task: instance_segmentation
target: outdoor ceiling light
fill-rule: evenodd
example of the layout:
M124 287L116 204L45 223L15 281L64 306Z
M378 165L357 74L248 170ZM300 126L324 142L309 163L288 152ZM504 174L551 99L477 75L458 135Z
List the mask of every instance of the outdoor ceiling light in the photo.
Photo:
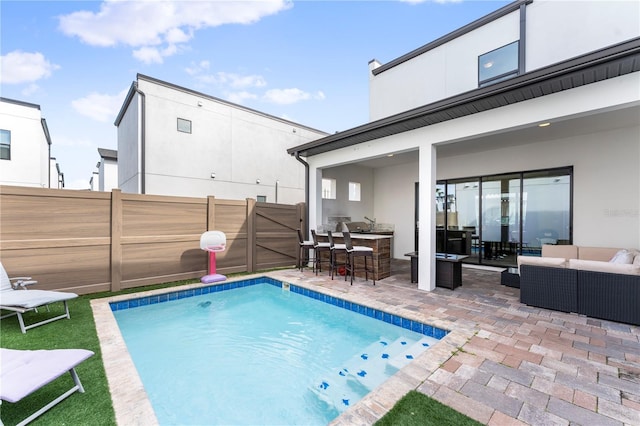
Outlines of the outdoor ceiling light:
M547 127L551 125L551 123L549 122L546 122L538 124L538 127Z

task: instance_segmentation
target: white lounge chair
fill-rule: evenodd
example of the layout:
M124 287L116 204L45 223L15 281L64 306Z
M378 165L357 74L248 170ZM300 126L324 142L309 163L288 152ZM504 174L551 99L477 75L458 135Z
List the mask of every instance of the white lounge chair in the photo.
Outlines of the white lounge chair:
M94 352L83 349L28 350L20 350L0 348L0 381L2 385L0 389L0 400L12 403L17 402L69 371L75 385L70 389L19 423L18 426L27 424L75 392L84 393L84 389L75 370L76 366L94 354Z
M27 285L32 285L38 282L30 279L30 277L21 277L10 279L1 262L0 265L0 310L12 311L11 313L0 316L0 320L10 316L17 315L22 333L31 328L46 324L50 322L65 318L70 319L67 301L77 297L78 295L74 293L56 291L40 290L27 290ZM63 302L65 313L59 316L51 317L29 325L25 325L23 314L29 311L37 311L37 308L46 306L56 302Z

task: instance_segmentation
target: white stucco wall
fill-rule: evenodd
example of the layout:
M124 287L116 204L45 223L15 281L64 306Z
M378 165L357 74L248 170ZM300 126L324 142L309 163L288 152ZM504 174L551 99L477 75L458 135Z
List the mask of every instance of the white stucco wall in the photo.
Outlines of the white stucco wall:
M322 215L324 222L330 217L350 217L353 222L366 222L364 216L374 219L379 223L384 222L373 215L376 194L374 190L374 169L368 167L364 167L354 164L340 166L323 170L322 175L323 178L331 178L336 180L336 199L322 199ZM349 201L349 197L348 188L349 182L356 182L361 184L361 201ZM310 228L318 227L324 223L312 224Z
M276 202L276 183L279 203L293 204L305 201L305 170L303 165L287 153L287 148L312 141L327 134L291 122L246 109L186 90L139 78L138 87L145 95L145 193L154 194L200 197L210 195L226 199L256 198L261 195L267 197L267 202ZM192 133L185 133L177 131L177 118L191 121Z
M576 244L604 246L640 247L639 211L640 207L640 134L637 126L598 132L576 128L574 136L550 140L545 139L544 130L537 127L537 123L552 119L558 122L569 119L640 104L640 75L635 73L509 106L488 111L314 156L308 159L314 177L316 170L347 162L384 156L388 153L417 150L423 145L453 143L478 137L496 135L506 131L516 131L529 128L540 131L540 137L534 143L519 145L516 138L512 147L499 149L476 146L465 155L437 158L437 179L464 177L574 165L574 240ZM387 169L375 169L374 214L378 220L395 224L394 254L399 258L414 247L413 224L414 195L413 186L420 166L409 164ZM310 224L322 222L322 212L313 193L310 202ZM611 194L606 206L600 198L600 192Z
M117 132L118 144L117 148L118 156L118 177L117 186L121 191L131 193L140 193L141 177L141 164L140 160L141 140L141 119L140 96L135 94L123 116L117 128Z
M528 71L546 66L640 36L640 2L635 0L564 1L552 0L536 0L527 7L526 50L526 67Z
M0 185L10 185L49 188L49 146L41 122L41 112L38 106L23 105L10 102L0 101L0 129L11 131L11 160L0 160ZM54 180L52 187L57 189L57 184Z
M520 11L515 11L507 15L410 60L374 76L370 72L370 122L402 112L478 88L478 56L520 39ZM640 36L640 1L578 1L536 0L526 6L525 68L527 72L584 54Z
M118 188L118 163L116 160L108 159L103 158L100 163L99 172L99 191L110 191L114 188Z

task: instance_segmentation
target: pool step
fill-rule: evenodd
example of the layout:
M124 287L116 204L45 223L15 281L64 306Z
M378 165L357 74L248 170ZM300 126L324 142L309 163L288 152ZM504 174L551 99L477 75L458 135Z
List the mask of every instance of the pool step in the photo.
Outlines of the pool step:
M439 341L432 337L427 336L423 336L422 338L408 347L401 353L395 356L389 360L389 365L398 370L399 370L408 364L412 361L429 347L433 345Z
M402 365L402 358L407 360L402 367L412 360L406 356L413 357L413 353L417 354L425 350L424 339L417 340L402 338L392 342L382 339L370 345L358 354L346 362L339 370L331 372L325 377L315 382L311 389L320 399L337 408L340 413L345 410L356 401L381 384L389 377L399 369L390 362L396 360L393 364Z

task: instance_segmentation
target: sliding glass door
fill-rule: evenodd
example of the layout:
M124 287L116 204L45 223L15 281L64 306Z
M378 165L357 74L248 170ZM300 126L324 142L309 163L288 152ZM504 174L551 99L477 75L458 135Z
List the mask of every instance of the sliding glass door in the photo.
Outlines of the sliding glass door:
M467 262L499 266L516 266L518 254L539 256L542 244L570 244L572 239L571 213L572 187L572 167L558 169L524 172L441 181L436 184L436 251L468 255Z

